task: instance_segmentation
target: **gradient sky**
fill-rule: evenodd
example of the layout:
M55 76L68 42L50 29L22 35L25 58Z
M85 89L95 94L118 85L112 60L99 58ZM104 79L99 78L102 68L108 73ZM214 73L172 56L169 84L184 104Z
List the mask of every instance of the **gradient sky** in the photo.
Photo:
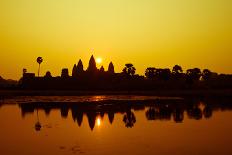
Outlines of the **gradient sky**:
M80 57L83 60L85 69L92 53L97 57L102 57L104 67L107 68L110 61L113 61L117 72L121 71L125 63L132 62L137 69L137 73L143 74L146 67L171 67L178 63L185 70L189 68L198 67L202 69L207 68L213 71L221 73L232 73L232 0L48 0L0 0L0 75L5 78L18 79L22 76L22 69L27 68L28 72L37 72L38 65L36 62L36 58L41 55L44 59L41 68L41 74L45 74L46 70L51 70L53 76L60 75L62 67L67 67L71 71L74 63L76 63Z

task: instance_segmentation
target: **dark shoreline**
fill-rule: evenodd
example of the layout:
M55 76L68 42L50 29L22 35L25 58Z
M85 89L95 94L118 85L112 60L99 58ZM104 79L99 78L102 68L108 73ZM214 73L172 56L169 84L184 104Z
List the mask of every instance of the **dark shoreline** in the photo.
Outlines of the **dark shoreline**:
M232 97L232 89L219 89L217 90L163 90L143 91L97 91L99 90L93 91L86 91L62 90L0 90L0 97L21 96L77 96L98 95L129 95L150 96L157 96L178 97Z

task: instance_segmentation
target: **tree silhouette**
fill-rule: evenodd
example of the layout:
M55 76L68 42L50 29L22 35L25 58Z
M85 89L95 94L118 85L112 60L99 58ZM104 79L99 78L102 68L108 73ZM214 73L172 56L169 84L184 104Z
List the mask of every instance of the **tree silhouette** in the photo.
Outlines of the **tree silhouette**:
M147 68L145 72L145 76L149 79L153 79L155 76L156 68L152 67L148 67L150 68Z
M170 69L157 69L156 68L155 73L158 77L160 80L164 80L165 81L169 80L171 76L171 72Z
M129 76L133 76L134 75L136 70L134 66L132 65L134 64L129 63L127 64L125 64L125 66L123 70L123 73Z
M43 61L43 58L42 57L38 57L37 60L38 65L39 64L38 72L38 76L39 78L40 70L40 65Z
M212 76L212 72L208 69L204 69L202 73L202 76L203 80L207 81L210 80L211 76Z
M52 76L50 71L47 71L45 75L46 78L51 78Z
M175 65L172 70L172 73L175 74L179 74L183 73L182 67L178 65Z
M199 68L195 68L193 69L188 69L186 75L187 73L187 78L189 79L187 79L190 83L199 81L199 80L201 76L201 70Z

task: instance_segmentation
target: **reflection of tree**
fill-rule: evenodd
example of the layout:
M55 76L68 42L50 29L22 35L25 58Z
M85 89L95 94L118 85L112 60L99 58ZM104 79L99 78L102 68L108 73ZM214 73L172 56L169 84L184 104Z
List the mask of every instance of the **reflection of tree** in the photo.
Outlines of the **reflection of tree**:
M188 110L187 113L190 119L191 118L198 120L202 119L202 110L201 109L197 107L193 107L193 108Z
M155 118L155 108L151 107L146 111L146 116L147 120L155 120L156 116Z
M133 127L135 122L136 122L136 119L134 113L130 110L128 110L124 116L123 118L123 122L124 122L126 127L128 128L132 128Z
M35 129L36 131L40 131L42 126L41 125L40 121L39 121L38 108L37 111L37 121L35 125Z
M170 120L171 119L171 115L172 113L171 108L164 106L166 107L160 107L159 111L158 112L158 118L161 120Z
M203 111L204 116L205 118L209 118L212 117L212 112L213 114L211 107L207 105L206 105Z
M184 110L180 109L175 109L173 114L174 120L176 123L180 123L183 122L184 118Z
M150 107L146 112L146 116L147 120L170 120L173 113L174 121L177 123L182 122L184 118L184 110L180 109L173 109L167 106L164 106L160 107Z
M51 108L49 107L45 107L44 110L46 115L48 116L50 114Z

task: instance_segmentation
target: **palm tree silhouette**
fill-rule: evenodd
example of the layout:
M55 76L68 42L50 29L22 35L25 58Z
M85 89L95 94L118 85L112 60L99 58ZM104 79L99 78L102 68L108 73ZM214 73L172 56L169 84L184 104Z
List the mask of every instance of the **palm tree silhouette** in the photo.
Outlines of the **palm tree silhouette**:
M39 64L38 72L38 76L39 78L40 69L40 65L43 61L43 58L42 57L38 57L37 60L38 65Z

